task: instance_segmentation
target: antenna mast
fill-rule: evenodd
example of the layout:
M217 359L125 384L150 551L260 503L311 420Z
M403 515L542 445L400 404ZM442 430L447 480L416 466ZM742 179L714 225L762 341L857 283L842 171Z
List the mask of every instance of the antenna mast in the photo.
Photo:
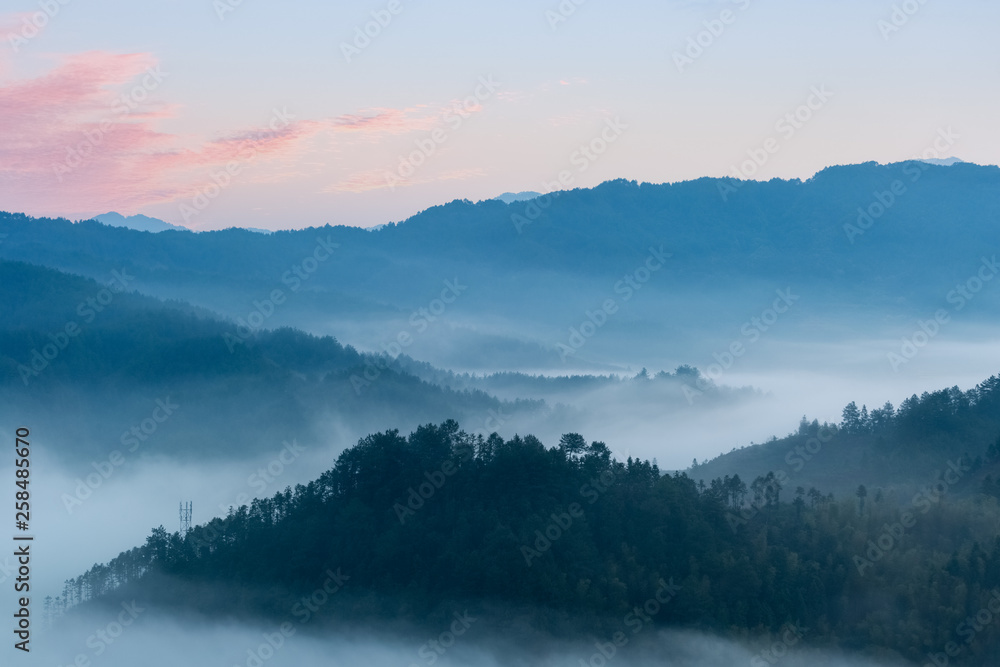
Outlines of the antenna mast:
M181 501L179 510L180 522L180 535L183 539L191 529L193 508L193 502L190 501L186 503L182 502Z

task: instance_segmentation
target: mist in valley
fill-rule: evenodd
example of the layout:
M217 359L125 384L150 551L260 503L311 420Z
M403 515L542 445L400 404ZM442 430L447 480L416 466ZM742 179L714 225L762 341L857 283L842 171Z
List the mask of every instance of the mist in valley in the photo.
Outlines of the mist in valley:
M809 629L790 623L768 640L744 643L695 632L624 628L616 645L614 635L570 640L547 637L529 629L530 618L521 618L521 628L499 632L478 610L456 609L453 623L442 623L441 631L361 627L317 628L303 615L289 615L285 622L253 623L173 616L137 601L131 601L118 607L74 613L58 624L58 647L51 631L38 635L38 647L27 664L66 667L74 664L114 667L173 667L180 664L195 667L239 667L337 665L369 665L373 667L598 667L612 664L627 667L716 667L780 665L791 667L900 667L910 664L893 658L871 659L844 656L838 652L809 647Z
M945 331L895 370L886 355L899 349L900 339L886 338L857 341L811 342L764 336L725 369L713 353L692 354L703 378L679 376L657 382L655 365L648 369L651 379L638 380L634 368L595 377L584 368L524 369L524 376L450 375L443 380L429 371L428 379L462 390L474 386L503 400L536 399L545 401L544 409L522 412L489 408L473 412L459 423L466 432L487 436L495 431L505 438L532 433L550 447L565 433L578 432L588 441L604 441L618 461L631 457L656 461L662 470L682 470L731 450L795 432L800 416L836 424L843 406L852 401L873 408L889 401L896 405L912 394L954 386L969 390L1000 366L1000 350L986 329L957 326ZM397 429L404 433L449 415L383 416L364 425L348 424L334 411L284 429L275 425L243 447L239 438L227 444L205 441L232 428L231 417L201 404L196 422L167 419L145 435L141 428L157 405L151 393L117 405L111 396L93 403L115 406L101 417L106 426L96 430L81 411L74 419L38 420L34 433L39 442L35 498L38 532L45 535L38 557L46 592L58 595L62 581L143 541L151 528L161 525L177 531L179 501L194 501L196 523L203 523L249 501L310 481L332 466L341 452L376 430ZM131 452L124 432L138 425L141 441ZM95 524L102 525L101 540L90 537ZM419 365L411 362L405 367L420 376ZM0 475L12 475L12 467L3 467ZM13 422L0 425L13 433Z
M1000 5L969 0L818 3L688 0L664 2L352 3L155 2L127 12L117 3L15 0L0 15L0 416L0 507L0 565L1 667L936 667L1000 664L1000 267L1000 179L994 46Z

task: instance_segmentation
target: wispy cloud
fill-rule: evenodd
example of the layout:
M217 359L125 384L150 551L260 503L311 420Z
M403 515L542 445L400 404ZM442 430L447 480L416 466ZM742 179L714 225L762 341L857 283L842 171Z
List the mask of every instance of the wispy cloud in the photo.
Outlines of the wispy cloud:
M236 129L221 137L199 139L159 131L157 121L178 117L182 108L165 101L157 88L170 78L151 53L118 54L94 51L54 57L50 69L33 77L16 79L10 75L9 54L0 54L0 116L3 120L4 140L0 146L0 192L5 208L43 214L56 214L77 217L113 209L136 210L144 206L183 198L204 184L209 171L235 161L282 159L288 162L284 170L256 170L247 182L281 181L309 140L319 135L350 135L376 140L383 135L427 131L441 122L442 107L376 108L319 120L291 119L277 125ZM365 190L369 177L358 176L347 191ZM12 24L9 15L2 25Z
M390 188L390 173L386 170L370 170L353 175L348 178L327 187L321 192L328 193L361 193ZM487 176L485 169L479 168L466 168L447 171L418 178L400 179L394 182L393 188L410 187L443 181L458 180L471 180Z
M0 50L0 115L3 125L3 140L0 144L0 195L6 208L40 215L87 216L110 210L136 211L151 205L187 200L228 164L253 162L253 169L240 169L239 182L275 184L294 178L310 178L333 166L329 158L345 159L345 149L357 154L357 142L382 144L388 136L427 133L448 123L456 115L466 118L484 111L481 103L457 99L431 104L416 104L400 108L374 107L324 118L300 119L280 111L274 113L289 116L277 124L266 121L269 110L263 110L260 126L232 128L215 137L185 135L164 131L163 120L184 119L185 108L169 100L171 79L154 54L97 51L47 56L49 67L26 76L15 74L15 54ZM387 187L385 171L363 171L327 188L324 192L363 192ZM425 177L421 182L476 177L477 170L458 170ZM19 15L0 15L0 28L19 26ZM419 182L411 179L398 185L411 186ZM309 160L319 168L304 169ZM396 156L388 156L386 164L393 164Z
M0 147L0 189L7 208L69 215L120 208L132 209L177 197L199 180L204 170L237 159L248 138L252 136L256 155L272 155L286 151L301 137L323 130L322 124L296 121L278 130L250 128L221 139L207 140L192 148L183 148L183 138L156 130L153 122L177 115L178 107L158 100L157 87L170 76L161 70L155 57L148 53L118 54L96 51L57 57L51 70L32 78L0 81L0 115L4 120L4 141Z
M361 193L379 189L388 188L390 173L388 170L380 169L374 169L355 174L341 181L330 185L321 191L325 193Z
M334 129L340 131L359 132L371 134L401 134L421 130L430 130L438 121L437 117L430 113L426 105L403 109L380 108L365 110L355 114L347 114L339 116L333 119L331 124Z

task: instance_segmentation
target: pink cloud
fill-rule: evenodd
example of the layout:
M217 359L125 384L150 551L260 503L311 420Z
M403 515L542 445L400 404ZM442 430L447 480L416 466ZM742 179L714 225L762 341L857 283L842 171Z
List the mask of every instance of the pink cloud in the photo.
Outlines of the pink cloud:
M432 176L428 175L420 178L413 177L402 179L386 170L370 170L356 174L344 180L329 186L322 191L326 193L352 193L357 194L377 190L389 189L392 182L392 188L411 187L435 182L455 180L469 180L485 176L486 172L481 168L466 168L447 171Z
M4 67L11 52L0 53L0 116L3 120L3 141L0 145L0 209L22 211L39 215L87 216L111 210L134 212L146 206L175 201L182 204L213 185L210 176L235 165L240 173L232 182L278 183L301 171L301 161L320 135L363 138L378 141L384 136L428 131L445 125L446 113L472 115L483 108L419 105L400 109L375 108L318 120L298 119L280 109L260 127L235 130L221 137L199 140L160 131L158 121L178 117L180 108L163 100L159 86L170 78L151 53L118 54L96 51L56 57L48 70L32 78L13 78ZM328 191L359 192L386 187L385 172L357 174ZM280 162L271 169L243 169L267 160ZM327 146L327 155L337 147Z
M432 115L428 115L421 106L404 109L393 109L379 108L367 110L356 114L347 114L336 117L332 121L332 126L335 130L346 131L358 131L375 134L398 134L421 130L430 130L438 120Z
M6 209L37 210L43 201L51 212L87 209L90 203L115 184L114 173L128 174L126 157L134 153L167 148L171 138L156 132L145 121L131 122L129 104L142 108L132 97L121 99L114 91L156 65L150 54L112 54L101 52L89 52L60 58L51 70L35 78L0 82L0 117L4 118L5 139L0 148L0 188ZM76 179L66 181L73 174L70 165L76 165Z
M483 104L474 98L464 100L454 99L439 108L428 105L419 105L402 109L375 108L362 111L356 114L345 114L332 119L331 126L335 131L352 132L360 132L374 136L385 134L404 134L419 131L430 131L438 127L446 127L448 118L459 116L466 118L483 110Z
M375 169L355 174L344 180L329 186L322 191L325 193L360 193L387 188L392 176L389 171Z
M16 80L0 79L0 115L4 120L4 141L0 147L0 206L5 209L47 214L82 216L113 209L134 210L149 204L183 198L205 185L211 169L294 153L299 141L328 129L329 123L289 119L280 113L266 127L246 129L218 139L208 140L193 148L181 148L181 137L156 130L154 121L175 116L179 107L158 100L157 87L170 77L150 54L118 54L90 52L61 57L49 71L35 78Z
M49 15L43 11L22 12L10 13L0 15L0 36L4 43L4 49L18 53L47 28L53 16L58 12L58 8L54 14ZM2 73L3 64L0 60L0 73Z
M445 172L439 175L435 180L441 181L454 180L471 180L483 177L487 175L486 171L482 168L472 168L458 169Z

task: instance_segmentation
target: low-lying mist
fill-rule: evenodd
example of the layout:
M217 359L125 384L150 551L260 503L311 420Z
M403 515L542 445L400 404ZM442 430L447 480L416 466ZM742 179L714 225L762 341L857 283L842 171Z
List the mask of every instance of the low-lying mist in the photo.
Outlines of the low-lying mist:
M55 630L37 636L29 664L49 667L90 664L108 667L264 667L304 667L336 665L364 665L372 667L596 667L612 664L624 667L716 667L780 665L784 667L894 667L908 663L890 659L876 660L809 648L808 629L793 626L766 640L745 644L693 632L646 629L618 637L617 646L613 638L541 639L536 636L519 640L487 626L488 620L466 610L457 610L454 623L444 625L440 631L397 633L384 630L333 630L318 632L293 616L285 624L255 625L171 617L138 603L126 603L121 607L91 611L61 620Z
M644 388L628 379L580 388L529 383L506 390L494 382L486 390L503 399L544 398L548 409L515 414L487 410L459 423L468 433L498 433L505 438L532 433L552 447L563 433L578 432L588 441L604 440L617 458L656 459L662 470L678 470L741 446L794 432L801 416L837 423L842 407L852 400L872 408L890 400L895 406L908 396L955 385L968 390L1000 369L1000 348L991 336L975 329L953 329L926 344L894 369L887 357L902 341L887 338L838 343L790 341L766 337L718 373L711 365L722 363L712 355L690 361L724 390L719 394L684 391L678 383L668 389ZM151 528L162 525L170 532L178 530L178 502L194 501L194 523L203 523L257 497L269 497L286 487L309 482L334 465L338 454L372 431L399 428L405 435L420 424L439 419L387 415L375 430L348 426L332 413L284 433L280 428L268 434L267 444L204 458L187 453L182 458L168 448L170 421L137 451L113 460L112 452L123 449L119 440L88 444L95 456L67 457L63 454L73 441L53 442L46 432L70 432L71 423L53 429L55 419L30 425L35 436L32 485L33 527L39 536L34 575L41 595L59 595L63 581L144 541ZM17 426L9 412L0 416L0 429L11 434ZM10 579L12 561L0 556L0 583ZM5 461L0 478L12 478L12 469ZM490 384L479 374L470 384ZM94 539L94 525L101 525L100 539ZM650 374L668 366L649 365Z
M896 405L909 395L955 385L967 390L1000 368L1000 347L987 341L935 342L895 374L885 360L885 341L843 346L795 344L763 340L756 357L747 358L716 379L722 385L761 387L769 392L747 391L716 395L636 388L627 381L581 390L537 390L530 397L545 398L551 409L534 414L512 415L488 411L459 425L469 433L534 434L550 447L566 432L579 432L589 441L604 440L617 458L655 459L662 470L686 469L696 457L700 462L736 448L795 431L800 416L838 422L841 408L852 400L875 407L889 400ZM319 435L313 440L276 432L262 453L234 451L231 455L203 460L162 450L155 433L140 451L114 460L111 453L122 448L118 442L106 442L105 454L88 459L64 459L56 443L46 442L44 425L37 426L32 497L35 523L41 537L37 575L47 591L57 595L63 581L96 562L102 562L143 541L152 528L162 524L171 532L178 529L178 502L191 500L195 505L194 523L203 523L257 497L268 497L288 486L310 482L332 466L340 452L367 435L330 415L304 430ZM379 430L397 428L408 434L421 420L389 420ZM92 539L93 525L102 524L101 540ZM12 476L11 467L3 466L0 476ZM14 424L0 424L12 432Z

